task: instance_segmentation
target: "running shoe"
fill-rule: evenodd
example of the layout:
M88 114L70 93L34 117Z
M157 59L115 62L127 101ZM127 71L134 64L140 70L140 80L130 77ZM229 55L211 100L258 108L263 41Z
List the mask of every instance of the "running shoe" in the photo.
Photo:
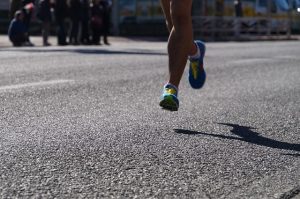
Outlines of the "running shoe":
M199 41L195 41L195 43L199 49L200 51L200 57L196 59L189 59L190 63L189 72L189 77L188 75L189 82L192 88L197 89L198 89L202 88L205 82L206 78L206 73L204 69L204 60L205 52L206 48L204 43L203 42L198 40Z
M159 104L162 108L171 111L177 111L179 107L179 101L177 97L177 88L175 86L168 84L167 83L164 87L162 97L161 95L161 100Z

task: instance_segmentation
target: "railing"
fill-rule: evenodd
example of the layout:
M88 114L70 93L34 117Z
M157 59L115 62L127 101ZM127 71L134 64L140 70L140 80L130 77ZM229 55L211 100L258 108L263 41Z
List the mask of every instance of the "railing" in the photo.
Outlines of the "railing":
M289 39L291 34L290 31L290 23L288 19L276 19L264 17L244 17L240 18L234 17L193 17L193 21L194 31L196 37L202 37L206 38L210 40L246 40L269 39L284 38Z

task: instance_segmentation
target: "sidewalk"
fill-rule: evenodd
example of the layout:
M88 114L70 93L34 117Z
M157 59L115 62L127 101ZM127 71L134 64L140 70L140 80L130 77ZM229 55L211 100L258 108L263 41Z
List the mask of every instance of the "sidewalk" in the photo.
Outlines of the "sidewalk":
M126 43L142 41L155 42L167 42L168 38L166 37L127 37L115 36L111 36L109 37L108 38L109 42L113 44L114 43ZM13 47L11 41L10 43L9 39L7 35L0 35L0 48L7 47ZM39 47L43 46L42 36L31 36L30 39L33 44L38 47L41 46ZM248 42L255 41L279 41L288 40L286 39L269 39L263 38L260 40L248 40ZM51 46L57 46L57 40L56 36L50 36L49 38L49 42L53 45ZM292 35L291 41L294 40L300 40L300 35ZM233 42L239 42L237 41L230 41Z
M0 35L0 47L13 47L11 41L10 43L9 39L7 35ZM35 44L35 46L42 46L42 37L38 36L34 36L30 37L31 42ZM53 45L56 44L55 37L50 37L49 40L49 42L53 44Z
M159 41L167 41L167 38L155 37L127 37L113 36L109 36L108 39L110 43L116 43L114 42L121 43L127 42L148 41L154 41L152 42ZM9 39L7 35L0 35L0 48L3 47L13 47L11 41L10 43ZM42 36L31 36L30 39L32 43L36 46L43 46ZM51 46L57 46L57 40L56 36L50 36L48 41L53 45Z

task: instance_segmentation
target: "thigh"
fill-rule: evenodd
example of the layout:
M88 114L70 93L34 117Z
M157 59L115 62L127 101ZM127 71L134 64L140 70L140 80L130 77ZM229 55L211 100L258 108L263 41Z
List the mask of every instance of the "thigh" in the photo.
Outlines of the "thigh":
M190 16L192 11L192 0L170 0L170 9L171 17L175 16L173 15L181 17Z
M182 27L188 25L192 22L191 14L192 8L192 0L171 0L170 9L171 16L173 27L176 28Z

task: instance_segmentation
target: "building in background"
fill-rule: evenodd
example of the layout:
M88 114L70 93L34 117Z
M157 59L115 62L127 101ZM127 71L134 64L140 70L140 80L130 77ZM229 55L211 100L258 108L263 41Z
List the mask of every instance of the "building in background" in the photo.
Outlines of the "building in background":
M296 11L300 6L300 0L194 0L192 9L193 21L195 28L195 34L202 37L206 37L212 39L229 39L241 37L247 35L247 37L252 36L256 37L262 35L267 35L271 36L278 35L289 35L291 26L295 30L300 29L299 20L299 12ZM114 0L114 32L123 35L168 35L164 20L162 11L160 7L159 0Z
M194 0L191 12L193 16L193 22L195 29L195 35L204 38L211 40L215 40L219 39L224 40L239 38L246 36L252 36L256 37L262 35L267 35L271 36L278 35L289 35L291 27L294 32L300 33L300 0ZM113 0L112 25L112 33L116 35L123 35L127 36L131 35L146 36L167 36L168 34L160 4L160 0ZM9 5L9 0L0 0L0 31L5 34L7 30L7 24Z
M151 35L155 36L162 35L167 35L167 29L166 29L162 11L160 5L160 0L114 0L114 7L115 15L113 18L114 20L114 24L117 24L114 29L116 33L123 35Z

